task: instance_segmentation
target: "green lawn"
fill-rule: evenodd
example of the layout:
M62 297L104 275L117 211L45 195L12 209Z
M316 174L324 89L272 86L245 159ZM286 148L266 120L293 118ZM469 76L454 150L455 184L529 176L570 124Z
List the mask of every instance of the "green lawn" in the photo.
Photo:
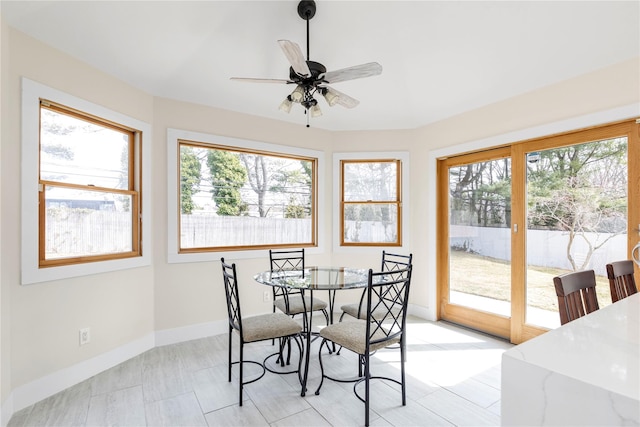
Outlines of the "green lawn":
M451 290L506 301L510 301L510 285L511 281L510 263L496 259L459 251L451 251L451 277L450 284ZM553 277L569 272L566 270L542 267L529 267L526 275L527 279L527 304L544 310L557 311L557 299L553 283ZM600 307L609 305L611 301L608 279L602 276L596 276L598 300Z

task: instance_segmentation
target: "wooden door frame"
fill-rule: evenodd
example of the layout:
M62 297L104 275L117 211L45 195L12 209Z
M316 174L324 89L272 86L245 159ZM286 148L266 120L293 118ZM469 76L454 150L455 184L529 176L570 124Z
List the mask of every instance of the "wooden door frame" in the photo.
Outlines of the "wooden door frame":
M622 121L516 142L507 146L484 149L480 151L437 159L436 183L437 219L437 252L436 256L437 280L437 318L445 318L453 322L479 329L491 334L507 338L514 343L520 343L546 332L546 328L526 324L526 166L525 155L530 152L623 136L627 137L628 150L627 229L627 256L630 260L631 250L640 239L640 119ZM449 256L448 191L449 193L448 167L507 157L511 157L512 196L511 253L511 318L468 308L449 303L449 282L448 278ZM636 265L636 275L639 269Z
M438 305L437 303L438 318L445 318L449 321L484 331L493 335L508 339L510 335L510 318L496 314L457 305L449 302L449 249L448 198L449 188L448 171L450 167L500 159L511 156L511 150L509 146L486 149L478 152L463 154L437 160L437 258L436 265ZM447 179L442 179L442 174L446 174Z

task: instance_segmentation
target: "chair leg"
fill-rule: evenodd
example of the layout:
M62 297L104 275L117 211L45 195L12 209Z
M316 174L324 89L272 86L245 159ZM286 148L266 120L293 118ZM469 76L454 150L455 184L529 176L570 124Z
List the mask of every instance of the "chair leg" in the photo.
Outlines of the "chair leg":
M303 356L303 349L304 345L302 341L302 338L298 336L294 336L293 339L298 347L299 357L298 368L297 372L298 374L298 378L301 385L303 384L302 368Z
M276 312L276 308L275 305L272 304L272 312L274 313ZM272 301L275 302L275 296L276 298L275 292L274 290L273 294L273 298ZM275 339L272 339L272 347L275 343Z
M328 314L326 309L323 309L322 312L325 317L326 321L326 325L329 326L330 324L330 319L329 314Z
M322 310L326 320L326 325L328 326L333 323L333 309L332 311L333 304L330 304L331 310L328 314L326 308ZM336 347L335 343L332 342L331 347L328 346L329 354L336 352ZM335 294L334 292L333 298L335 298Z
M282 340L283 339L279 338L279 349L278 353L279 353L278 357L275 362L276 364L281 363L282 363L283 356L282 351ZM275 337L273 340L272 338L272 345L273 345L275 341Z
M279 354L277 359L276 360L276 364L280 363L281 366L284 367L284 358L283 353L284 343L283 338L278 338L278 352Z
M369 358L369 354L364 354L364 364L365 386L365 426L369 427L369 410L370 388L370 375Z
M406 397L405 374L405 368L406 350L406 346L404 342L404 336L400 344L401 358L401 383L402 401L402 405L406 407Z
M319 385L315 392L315 395L319 395L321 387L322 387L325 376L324 375L324 368L322 360L322 348L324 344L325 346L326 340L327 339L323 339L320 345L319 350L319 362L321 370L321 380Z
M290 336L285 338L279 338L279 355L277 359L276 358L276 363L280 363L281 367L285 367L284 351L285 345L287 348L287 356L286 365L290 365L291 351L291 345Z
M346 312L343 311L339 319L339 322L342 322L343 318L346 313ZM340 355L340 352L342 349L341 345L340 347L336 353L338 355ZM334 352L335 350L335 342L334 344Z
M232 330L230 326L229 330L228 355L228 382L231 382L232 376Z
M243 346L242 337L240 340L239 361L239 406L241 407L243 403L243 350Z
M308 323L307 319L307 315L306 313L302 313L302 327L303 331L307 331L307 323ZM291 317L294 318L294 316Z

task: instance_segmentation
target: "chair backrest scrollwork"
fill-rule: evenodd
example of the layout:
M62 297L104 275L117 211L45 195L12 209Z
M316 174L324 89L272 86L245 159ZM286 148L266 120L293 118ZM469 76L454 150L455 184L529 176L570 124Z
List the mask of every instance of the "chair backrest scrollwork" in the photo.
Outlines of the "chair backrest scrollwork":
M412 270L412 265L408 264L405 269L395 269L391 271L385 271L374 273L373 270L369 270L366 294L367 326L367 352L371 346L396 340L403 344L410 287Z
M235 263L231 264L227 264L223 258L221 258L222 269L228 313L228 319L230 328L238 330L242 338L242 320L241 316L240 303Z

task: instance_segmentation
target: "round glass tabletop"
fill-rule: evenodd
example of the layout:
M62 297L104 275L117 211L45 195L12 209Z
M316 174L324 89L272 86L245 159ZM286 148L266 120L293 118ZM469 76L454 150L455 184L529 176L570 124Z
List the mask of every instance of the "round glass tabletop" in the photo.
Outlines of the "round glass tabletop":
M303 270L267 271L255 275L254 278L257 282L267 285L282 287L318 290L331 290L361 288L366 287L368 282L368 270L343 267L307 267Z

